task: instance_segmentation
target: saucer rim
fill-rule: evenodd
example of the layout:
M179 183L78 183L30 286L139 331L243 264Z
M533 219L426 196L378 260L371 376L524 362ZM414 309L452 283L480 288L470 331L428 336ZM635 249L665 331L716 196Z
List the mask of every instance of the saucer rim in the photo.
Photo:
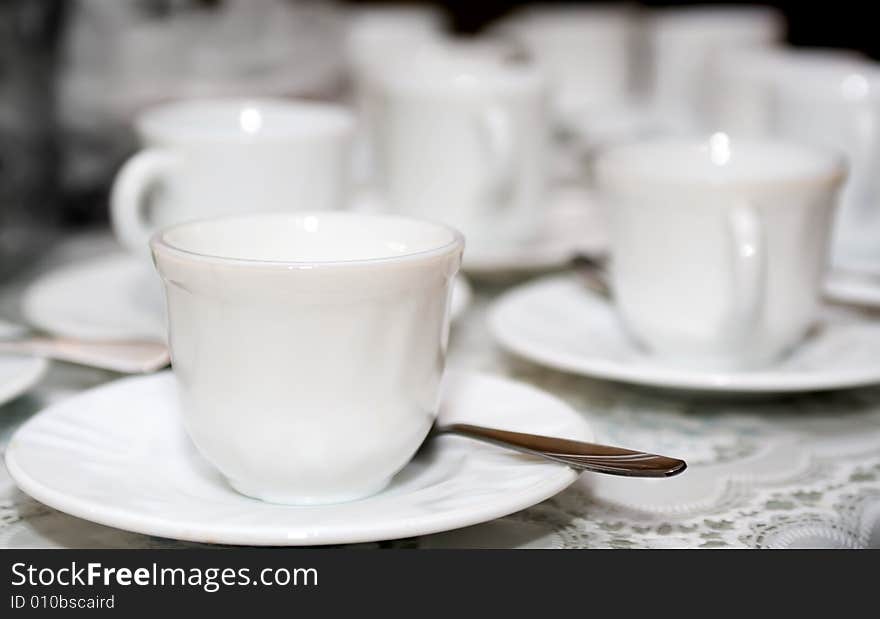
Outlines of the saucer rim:
M131 330L120 329L115 326L102 326L80 320L69 312L47 311L47 307L53 305L46 300L52 296L48 293L73 276L80 280L85 272L90 278L95 277L94 272L105 269L134 268L149 269L148 263L119 249L110 253L85 257L57 265L38 274L31 280L21 294L19 304L22 315L26 323L52 335L101 341L134 337L144 339L164 339L159 332L145 329Z
M487 320L491 335L501 347L521 358L543 366L587 377L621 383L677 390L724 393L793 393L829 391L872 386L880 383L880 364L871 369L824 372L781 373L771 367L746 372L702 371L679 368L655 368L629 365L588 354L582 356L559 351L550 346L537 344L505 327L503 314L522 297L534 293L534 288L562 282L572 283L572 274L544 276L517 286L501 295L490 308ZM585 288L584 293L602 302L601 298Z
M13 355L2 354L0 358L14 360L21 363L21 369L12 380L0 384L0 407L24 394L41 381L49 369L50 363L47 359L40 357L20 357Z
M43 416L78 405L80 399L86 401L112 390L124 391L129 384L149 380L166 380L173 372L169 370L152 375L123 378L89 389L63 401L46 406L20 426L10 440L4 454L4 460L9 474L18 488L34 499L63 513L97 524L135 533L187 542L240 546L297 546L365 543L413 537L452 530L494 520L532 506L554 496L575 482L581 473L564 466L553 467L555 472L499 502L470 504L466 509L455 508L403 523L378 521L365 526L360 524L355 532L337 531L304 532L294 536L290 530L282 540L275 528L241 525L237 528L209 523L200 525L196 531L158 516L133 514L128 510L108 506L52 488L29 475L16 459L19 434ZM528 390L554 402L564 414L579 423L581 440L592 440L594 433L592 425L571 406L553 394L521 381L502 376L466 370L449 369L448 373L463 376L471 380L489 381ZM332 509L333 505L301 506L278 505L278 509ZM469 440L458 437L441 437L440 440ZM383 495L381 491L360 501ZM240 497L248 501L259 501L246 497Z

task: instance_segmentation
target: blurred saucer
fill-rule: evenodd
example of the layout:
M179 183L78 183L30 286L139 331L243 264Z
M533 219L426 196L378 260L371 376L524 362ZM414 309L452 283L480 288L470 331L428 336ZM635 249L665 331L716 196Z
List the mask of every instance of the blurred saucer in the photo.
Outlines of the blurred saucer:
M777 393L841 389L880 383L880 321L873 321L858 313L830 307L823 308L818 327L801 345L786 358L770 367L740 372L726 372L670 367L638 348L625 332L608 300L588 290L575 275L548 277L517 287L500 298L492 308L489 321L492 334L504 348L528 360L560 370L597 378L663 388L731 393Z
M565 466L452 435L434 438L393 480L386 490L365 499L339 504L302 507L269 504L238 494L200 457L182 429L174 374L166 373L120 380L60 401L31 418L13 435L5 455L9 474L23 491L50 507L99 524L153 536L208 543L292 546L367 542L425 535L489 521L534 505L558 493L577 479L578 473ZM590 441L592 433L584 418L555 397L529 386L506 379L465 372L447 372L439 416L442 423L466 422Z
M23 295L22 312L27 322L38 329L60 336L99 340L132 339L165 340L165 313L164 298L159 277L147 262L120 252L98 258L62 267L46 274L31 283ZM460 275L455 281L451 304L451 315L454 320L463 313L471 301L472 294L470 284Z
M165 339L164 299L159 278L146 261L123 253L115 253L99 258L70 264L49 272L36 279L23 293L21 310L27 322L37 328L52 334L83 339L109 340L118 339Z
M576 255L580 253L591 255L604 253L607 249L607 238L606 225L600 208L591 192L581 187L573 186L561 186L556 188L545 206L545 211L542 215L542 224L534 237L517 244L500 244L490 247L466 246L462 267L466 272L482 275L489 275L498 273L547 270L564 266Z
M590 190L580 186L561 184L554 189L546 204L541 218L543 222L534 237L517 244L500 244L490 247L480 247L475 244L466 244L462 267L464 271L480 275L491 275L499 273L547 270L564 266L576 254L583 253L591 255L605 253L607 246L606 225L599 206ZM361 212L382 212L385 207L380 196L374 192L364 190L352 204L352 209Z
M827 298L835 302L864 306L870 308L880 308L880 268L876 271L855 271L836 268L831 270L826 279L824 291Z
M49 363L44 359L40 358L9 355L0 355L0 405L7 403L26 392L40 380L48 369ZM0 338L13 337L20 334L23 329L19 326L0 321Z

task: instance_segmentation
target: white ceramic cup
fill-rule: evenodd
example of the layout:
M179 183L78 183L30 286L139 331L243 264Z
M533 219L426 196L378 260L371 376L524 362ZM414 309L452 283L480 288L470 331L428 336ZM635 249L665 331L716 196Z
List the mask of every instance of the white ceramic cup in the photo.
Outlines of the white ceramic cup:
M378 138L381 88L382 76L422 46L442 41L446 38L446 16L438 8L422 6L385 5L363 6L349 11L345 42L345 58L349 73L352 101L358 116L358 136L355 147L355 179L359 184L369 185L377 173L376 142Z
M643 71L651 77L651 96L659 114L664 117L669 131L682 132L707 129L705 121L711 101L714 85L711 79L711 67L714 56L723 49L767 46L782 41L785 33L785 20L779 13L768 7L742 6L721 7L689 7L654 10L648 20L648 47Z
M448 334L451 285L460 263L464 237L443 225L394 216L333 212L236 216L181 224L157 233L151 242L154 259L165 285L174 371L178 380L184 425L197 448L241 493L270 502L293 504L331 503L352 500L378 492L409 461L426 436L436 416Z
M711 92L709 110L709 122L712 129L740 136L771 137L778 135L775 105L775 90L782 83L792 79L809 80L830 71L843 72L854 69L864 62L863 56L851 50L815 48L799 48L776 45L764 45L752 47L737 47L720 50L711 58Z
M866 60L859 62L833 63L802 71L788 71L777 80L774 90L774 128L780 136L809 142L843 151L848 158L850 174L841 194L841 208L835 223L832 256L835 266L857 269L866 267L875 272L880 264L880 118L880 64Z
M391 210L445 222L463 231L471 247L514 243L533 236L546 186L548 160L547 145L549 127L547 86L541 74L529 65L499 61L482 55L475 59L428 57L405 71L391 73L384 82L381 133L381 188Z
M584 113L584 108L607 110L627 101L632 95L634 86L635 46L637 34L635 12L627 5L603 5L585 6L551 4L531 6L517 12L497 27L497 31L522 47L548 77L553 95L554 110L561 119Z
M733 140L721 132L706 139L650 141L617 147L605 153L596 164L599 188L609 210L614 298L622 320L637 342L669 364L709 369L739 370L771 364L798 343L815 320L837 190L845 174L842 158L831 152L788 142Z
M167 104L147 110L136 120L136 129L144 148L125 163L115 179L111 197L111 218L115 234L123 246L135 253L147 254L149 236L159 228L178 222L225 214L280 210L324 210L344 207L348 196L353 118L345 109L334 105L276 100L204 99Z

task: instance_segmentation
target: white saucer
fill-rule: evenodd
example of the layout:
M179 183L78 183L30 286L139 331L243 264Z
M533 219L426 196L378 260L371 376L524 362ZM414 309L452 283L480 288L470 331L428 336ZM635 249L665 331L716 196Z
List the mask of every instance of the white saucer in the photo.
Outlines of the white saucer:
M46 359L12 355L0 355L0 405L7 403L30 389L40 380L48 369L49 364ZM21 327L0 320L0 337L10 337L22 331Z
M0 359L0 405L7 403L27 391L37 383L45 373L48 367L48 363L45 359L2 355Z
M53 334L84 339L165 339L164 303L159 279L145 261L119 252L64 266L43 275L30 284L23 294L21 309L25 320L33 326Z
M835 302L855 304L869 308L880 308L880 271L876 272L855 271L839 269L832 269L826 279L824 292L826 297Z
M745 372L724 372L693 370L669 367L637 348L624 332L610 303L605 299L588 290L576 276L564 275L544 278L513 289L498 300L491 310L490 327L495 338L508 350L522 357L556 369L598 378L657 387L702 391L772 393L839 389L880 383L880 322L868 320L857 313L828 307L824 308L819 329L787 358L772 367Z
M432 440L383 492L363 500L327 506L292 507L265 503L234 492L213 468L200 458L180 427L174 378L170 371L150 376L125 379L85 392L47 408L24 424L12 438L5 455L9 473L20 488L38 501L72 515L112 527L155 536L207 543L287 546L351 543L401 538L449 530L495 519L538 503L561 491L578 477L570 468L460 437L444 436ZM593 434L582 417L554 397L523 384L485 375L451 372L447 375L440 422L462 421L589 441Z
M166 330L164 300L159 278L146 262L124 253L114 253L103 257L66 266L48 273L34 281L25 291L22 301L22 313L29 324L44 331L62 336L99 340L122 339L164 339ZM456 278L451 305L451 315L454 320L463 313L471 301L472 293L469 285L462 275Z
M595 254L604 253L607 249L607 236L606 225L600 209L593 196L588 190L574 186L563 186L556 188L549 200L542 218L543 224L534 238L517 245L500 245L491 249L466 246L462 267L466 272L485 275L501 272L547 270L563 266L577 253Z

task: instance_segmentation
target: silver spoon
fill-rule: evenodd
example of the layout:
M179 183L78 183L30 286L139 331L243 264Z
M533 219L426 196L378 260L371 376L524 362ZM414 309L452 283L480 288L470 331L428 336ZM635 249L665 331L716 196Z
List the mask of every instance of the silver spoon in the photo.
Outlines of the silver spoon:
M600 257L595 257L584 254L577 254L571 260L571 265L587 287L594 292L606 298L611 298L612 294L608 272L607 259Z
M566 439L489 428L467 424L452 424L444 426L437 426L432 430L432 434L454 434L504 447L567 465L577 470L633 477L669 477L677 475L686 469L686 462L679 459L620 448Z
M126 341L94 341L60 337L42 336L20 336L15 339L0 340L0 353L5 353L43 357L123 373L134 374L154 372L166 366L171 362L167 346L161 342L136 340Z

